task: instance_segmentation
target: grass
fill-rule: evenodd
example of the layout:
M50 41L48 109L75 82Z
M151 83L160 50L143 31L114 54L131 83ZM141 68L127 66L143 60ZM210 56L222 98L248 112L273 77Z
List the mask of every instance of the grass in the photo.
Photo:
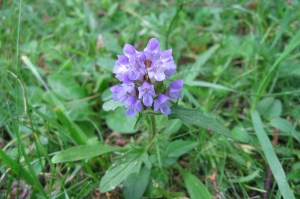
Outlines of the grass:
M195 182L200 182L201 194L220 198L300 198L300 142L300 89L300 46L299 31L300 5L298 1L205 1L130 1L126 2L105 0L99 1L47 1L20 0L16 1L0 1L0 135L0 198L101 198L135 197L134 192L129 192L130 183L144 191L145 198L179 198L184 196L196 198L199 191ZM185 80L183 96L178 103L182 110L174 108L173 116L182 120L170 120L166 117L156 116L147 122L122 117L123 109L113 111L115 104L102 105L111 98L109 87L117 83L111 72L117 55L122 53L122 46L129 42L141 50L151 36L159 39L162 49L172 48L178 71L172 78ZM131 179L141 179L143 183L139 184L122 178L125 191L119 186L109 193L100 193L99 186L102 176L109 190L110 176L104 174L114 162L120 162L118 155L120 151L108 154L99 147L95 152L91 146L100 143L132 150L132 145L147 146L146 154L141 148L143 156L129 156L138 160L138 165L132 165L130 161L126 162L127 173L133 173L131 169L143 168ZM155 123L157 135L154 144L147 145L147 130L150 123ZM68 156L73 162L64 162L66 149L79 151L79 156ZM144 156L157 157L149 175L149 168L142 166L148 164ZM90 151L88 160L84 160L79 143L86 152ZM119 181L113 174L122 173L120 167L113 169L112 180ZM185 143L183 147L177 143ZM107 151L115 151L113 147ZM167 153L174 148L173 153Z

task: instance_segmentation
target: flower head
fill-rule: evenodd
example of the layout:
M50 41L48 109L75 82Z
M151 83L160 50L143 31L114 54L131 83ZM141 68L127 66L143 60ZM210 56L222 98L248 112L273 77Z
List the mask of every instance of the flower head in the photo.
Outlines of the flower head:
M171 104L170 99L180 99L183 85L183 80L177 80L171 83L168 88L160 88L162 84L158 83L165 80L176 72L176 65L172 56L172 49L161 51L159 43L157 39L153 38L149 40L149 41L146 47L143 51L138 51L131 44L126 44L123 49L124 55L118 55L113 71L117 79L123 82L110 88L113 95L113 100L122 102L126 104L126 116L133 116L147 107L151 108L155 111L161 111L165 116L171 113Z
M149 83L145 81L142 85L143 86L138 87L139 95L139 99L143 98L143 104L148 107L151 106L152 106L153 101L153 97L157 94L155 94L154 85L150 85Z
M183 80L175 80L177 81L173 81L172 84L171 82L167 90L167 95L171 98L175 99L179 99L180 98L182 94Z
M163 94L160 94L158 98L154 101L154 111L158 111L159 110L165 115L167 115L171 113L171 109L170 107L171 103L169 101L169 97Z
M135 112L139 112L141 111L143 107L141 101L132 96L130 96L130 98L129 96L125 102L126 104L126 115L130 117L134 116L137 113Z

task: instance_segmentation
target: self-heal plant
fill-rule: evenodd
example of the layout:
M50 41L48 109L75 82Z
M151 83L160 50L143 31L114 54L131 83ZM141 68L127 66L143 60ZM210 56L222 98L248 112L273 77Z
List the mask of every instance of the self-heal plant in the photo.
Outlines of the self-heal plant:
M172 49L161 51L159 43L157 39L153 38L149 40L149 41L146 47L143 51L137 51L131 44L126 44L123 49L124 55L119 55L114 67L113 72L116 78L123 83L114 86L110 88L113 95L113 100L125 103L126 107L126 115L130 117L134 116L136 113L146 109L151 109L155 111L159 111L165 115L169 115L171 112L171 107L170 99L179 99L181 96L183 84L183 80L177 80L169 84L169 85L166 89L163 82L176 72L176 65L172 56Z

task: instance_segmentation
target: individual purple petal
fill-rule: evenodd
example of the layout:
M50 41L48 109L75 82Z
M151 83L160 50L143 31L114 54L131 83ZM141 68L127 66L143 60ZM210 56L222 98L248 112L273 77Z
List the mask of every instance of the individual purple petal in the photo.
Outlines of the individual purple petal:
M167 115L171 113L171 107L170 109L171 103L169 101L169 97L163 94L160 94L158 98L154 101L154 111L156 111L160 110L164 115Z
M165 70L165 74L168 78L169 77L176 72L176 66L174 62L175 61L171 61L169 62L163 64L165 65L163 65Z
M153 102L153 98L156 94L155 93L154 86L149 84L148 82L145 82L141 85L143 86L138 87L139 95L139 99L143 99L143 104L148 107L151 106L152 106Z
M160 45L157 39L155 38L151 38L153 39L150 39L145 49L144 50L145 52L152 53L158 53L160 50Z
M153 81L162 81L166 79L166 74L165 76L164 69L162 67L157 64L156 64L150 68L148 68L148 74L149 78Z
M160 55L161 61L166 62L173 61L172 53L172 49L167 50L163 51L160 53Z
M167 95L171 98L175 99L179 99L180 98L182 94L183 80L177 80L171 83L170 84L167 90Z
M125 102L126 104L126 115L130 117L132 117L137 113L135 112L139 112L141 111L143 107L141 101L132 96L129 96Z
M110 88L111 91L113 95L113 100L123 102L131 95L135 95L135 91L134 84L132 83L128 84L122 84L116 85Z
M124 55L125 55L130 58L131 57L135 56L137 51L136 50L132 45L128 44L126 44L123 49Z

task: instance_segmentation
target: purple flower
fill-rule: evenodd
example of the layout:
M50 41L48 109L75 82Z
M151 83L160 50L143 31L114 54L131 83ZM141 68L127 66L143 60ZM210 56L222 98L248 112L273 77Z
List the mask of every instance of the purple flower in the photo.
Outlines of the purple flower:
M116 85L110 88L111 91L113 95L113 100L123 102L130 96L133 95L135 95L135 85L132 83L128 83L130 84L122 84Z
M172 56L172 49L161 51L159 43L157 39L153 38L149 40L149 41L146 47L143 51L137 51L131 44L126 44L123 49L124 55L118 55L118 59L116 60L113 72L116 78L123 82L110 88L113 95L113 99L122 102L126 103L126 116L133 116L147 107L153 108L156 111L161 111L165 116L171 113L171 104L170 99L179 99L182 94L183 80L177 80L171 83L167 89L166 88L163 83L157 83L165 80L176 72L176 65Z
M171 98L175 99L179 99L180 98L182 94L183 80L175 80L177 81L173 81L172 84L171 82L167 90L167 95Z
M136 50L132 45L126 44L123 49L124 55L119 55L114 67L113 72L119 80L125 83L129 83L133 81L140 80L143 78L146 72L145 66L143 66L144 56L141 52L136 51Z
M151 106L152 106L153 102L153 96L154 98L156 94L155 93L154 86L149 84L149 83L145 81L142 85L143 86L138 87L139 95L139 99L142 99L143 97L143 104L148 107Z
M135 112L140 112L142 110L143 106L140 100L139 100L132 96L129 96L125 102L126 104L126 115L130 117L132 117L137 113Z
M158 98L154 101L154 111L158 111L159 110L165 115L167 115L171 113L171 109L170 107L171 103L169 101L169 97L163 94L160 94Z
M144 63L148 73L149 78L153 81L152 82L158 81L162 81L173 74L176 70L176 66L173 60L172 54L172 50L171 49L163 51L160 50L160 46L158 40L154 38L153 38L149 40L149 41L146 48L144 49L145 57Z

